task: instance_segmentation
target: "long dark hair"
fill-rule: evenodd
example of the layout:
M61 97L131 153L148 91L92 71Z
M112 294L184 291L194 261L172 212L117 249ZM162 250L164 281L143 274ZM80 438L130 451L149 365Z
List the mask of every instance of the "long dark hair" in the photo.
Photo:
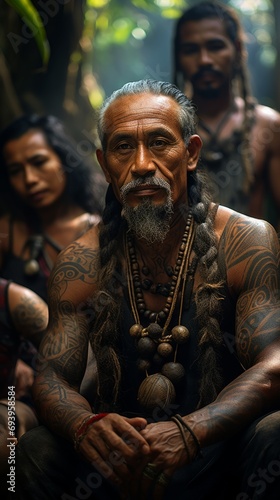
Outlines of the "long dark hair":
M184 92L185 83L179 63L180 47L180 32L183 25L188 22L212 18L218 18L224 25L227 34L233 45L239 48L240 57L238 63L234 69L234 80L236 92L240 94L244 101L244 120L242 130L242 147L241 152L246 174L244 189L248 192L253 180L253 175L252 158L249 145L251 132L254 119L254 114L256 99L252 96L246 62L247 58L247 54L245 46L245 34L237 14L232 8L218 1L210 1L203 1L191 7L184 12L178 20L175 26L173 42L173 83Z
M3 152L4 147L9 141L20 137L31 130L36 130L41 131L44 135L48 144L60 158L67 180L65 194L67 198L81 207L87 212L101 214L104 207L103 201L105 193L105 181L103 175L93 164L88 157L83 157L79 150L79 146L67 132L65 126L59 119L54 116L49 115L45 116L39 116L34 114L21 116L5 128L0 135L0 189L2 202L8 212L17 215L28 214L29 217L36 218L34 211L24 205L11 186L5 163Z

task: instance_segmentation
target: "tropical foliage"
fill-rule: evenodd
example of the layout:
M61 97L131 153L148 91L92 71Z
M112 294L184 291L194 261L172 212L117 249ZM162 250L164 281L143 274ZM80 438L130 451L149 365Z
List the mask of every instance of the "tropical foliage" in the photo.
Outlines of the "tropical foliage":
M176 18L194 1L178 0L0 0L0 35L1 47L0 56L1 106L0 129L15 117L25 112L52 113L65 120L76 137L83 135L94 136L95 126L95 112L105 95L128 80L149 77L171 80L171 51L172 29ZM274 5L268 0L230 0L226 2L238 9L248 33L248 48L257 70L273 72L277 55L275 23L279 16L279 3ZM265 99L277 100L276 89L263 90L256 87L263 82L258 78L254 83L256 91L267 93ZM274 78L266 78L266 83Z

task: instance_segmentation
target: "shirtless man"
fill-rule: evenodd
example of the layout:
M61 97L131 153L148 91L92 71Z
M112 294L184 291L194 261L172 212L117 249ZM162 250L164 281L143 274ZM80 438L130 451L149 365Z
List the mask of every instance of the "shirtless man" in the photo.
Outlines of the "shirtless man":
M266 219L279 231L280 215L280 114L271 108L256 103L250 92L246 70L246 53L244 45L244 34L236 13L226 5L211 1L205 1L194 6L183 13L176 26L174 40L174 83L191 98L197 109L198 121L197 130L203 141L201 167L208 172L212 181L214 200L224 205L251 216Z
M191 103L177 87L167 82L141 81L128 83L105 101L99 116L100 148L97 156L109 184L102 223L94 227L60 253L50 278L49 293L50 320L48 329L40 347L40 363L33 394L42 425L24 434L17 447L17 484L15 497L24 500L50 500L80 498L111 500L230 499L233 492L238 499L279 500L280 423L279 244L275 229L265 221L252 218L211 202L205 185L196 169L201 147L201 138L195 132L195 115ZM96 359L95 399L92 405L81 395L80 386L86 365L89 339ZM256 473L266 471L268 479L261 495Z

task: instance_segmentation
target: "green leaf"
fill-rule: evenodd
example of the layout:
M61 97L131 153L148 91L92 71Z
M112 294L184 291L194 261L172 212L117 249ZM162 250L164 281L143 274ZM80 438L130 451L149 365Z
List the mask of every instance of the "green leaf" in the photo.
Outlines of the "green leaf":
M168 10L167 8L162 10L161 15L165 18L174 19L179 18L182 14L182 10L177 9L173 8L169 8Z
M50 54L50 50L49 43L47 39L47 35L40 16L38 12L30 0L5 0L10 6L16 10L23 20L33 33L35 39L42 58L43 66L47 65L49 58Z

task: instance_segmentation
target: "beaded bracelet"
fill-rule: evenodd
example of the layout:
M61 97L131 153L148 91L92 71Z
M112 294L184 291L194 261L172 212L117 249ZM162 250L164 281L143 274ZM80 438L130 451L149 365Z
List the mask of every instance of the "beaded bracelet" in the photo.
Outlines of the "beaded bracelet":
M179 421L180 423L191 435L195 444L197 449L197 453L195 458L200 457L202 457L201 448L199 441L197 437L194 432L189 426L183 419L180 414L177 414L170 418L178 425Z
M74 447L76 451L78 451L81 441L83 440L87 433L90 426L95 422L105 417L109 413L98 413L100 414L95 414L86 418L81 424L78 428L75 433L74 440Z

